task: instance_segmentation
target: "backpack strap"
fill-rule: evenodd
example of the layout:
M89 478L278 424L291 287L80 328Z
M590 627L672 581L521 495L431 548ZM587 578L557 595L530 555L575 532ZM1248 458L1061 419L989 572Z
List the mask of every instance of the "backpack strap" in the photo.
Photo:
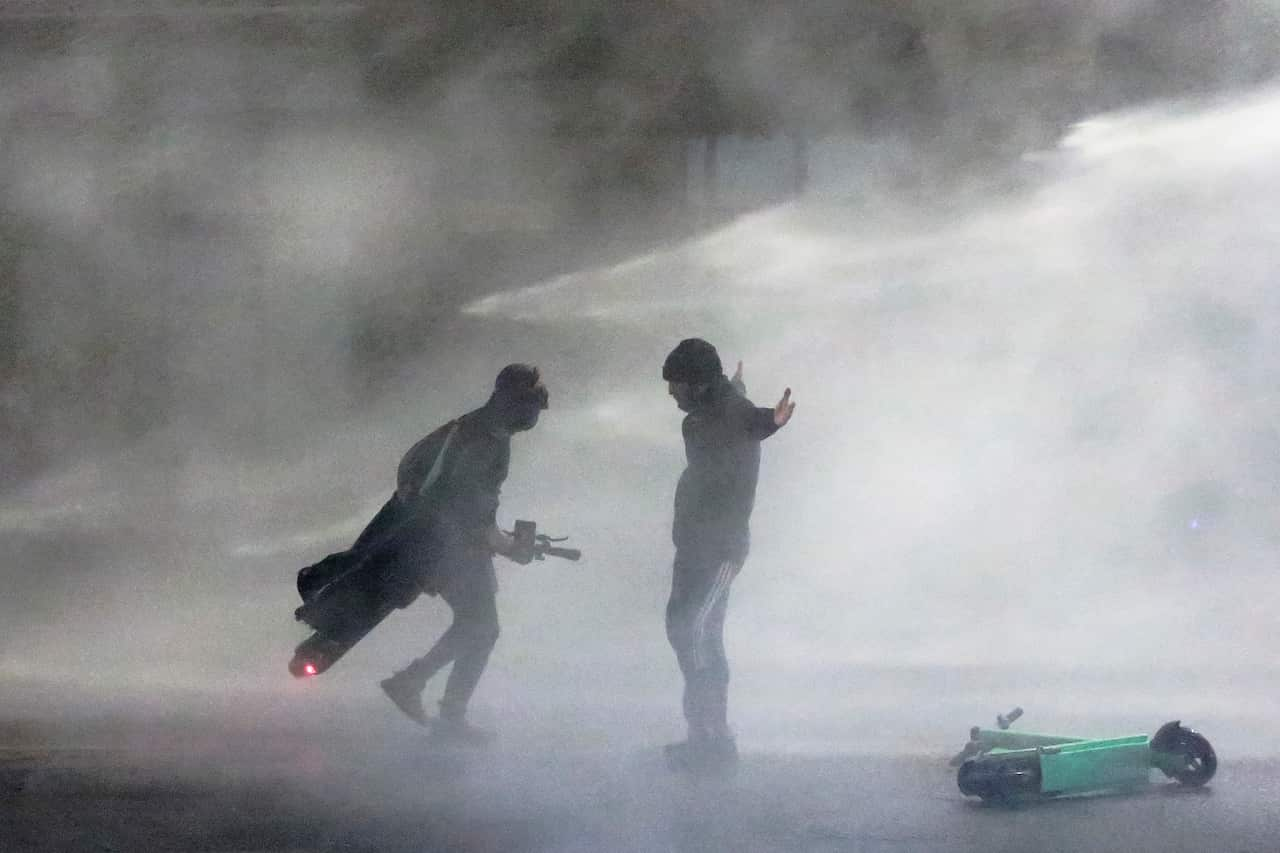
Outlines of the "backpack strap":
M433 484L440 478L446 456L453 439L459 428L459 422L455 420L452 425L440 449L436 454L433 464L418 491L418 497L425 496Z

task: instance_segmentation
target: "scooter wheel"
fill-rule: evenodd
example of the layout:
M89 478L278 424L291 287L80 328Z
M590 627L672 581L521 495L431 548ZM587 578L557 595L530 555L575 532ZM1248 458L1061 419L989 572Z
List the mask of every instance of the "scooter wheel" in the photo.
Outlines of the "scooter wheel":
M1020 756L1016 758L998 758L986 757L966 760L961 766L957 776L958 787L964 795L977 796L984 800L1036 795L1040 792L1041 774L1038 757L1032 756Z
M1163 726L1152 739L1151 748L1178 758L1177 766L1165 772L1183 785L1197 787L1206 784L1216 773L1217 759L1213 747L1204 736L1175 722Z
M1195 732L1188 732L1180 745L1184 761L1174 775L1178 782L1187 786L1200 786L1208 782L1215 775L1217 763L1216 754L1207 739Z

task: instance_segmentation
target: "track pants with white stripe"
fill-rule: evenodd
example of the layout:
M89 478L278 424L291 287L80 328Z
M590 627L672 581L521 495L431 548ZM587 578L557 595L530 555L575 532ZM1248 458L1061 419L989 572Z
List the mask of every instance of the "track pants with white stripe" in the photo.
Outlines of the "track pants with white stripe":
M673 585L666 612L666 630L685 680L683 707L691 739L730 736L727 721L727 700L729 669L724 647L723 632L730 586L743 564L739 561L707 558L677 549L673 570Z

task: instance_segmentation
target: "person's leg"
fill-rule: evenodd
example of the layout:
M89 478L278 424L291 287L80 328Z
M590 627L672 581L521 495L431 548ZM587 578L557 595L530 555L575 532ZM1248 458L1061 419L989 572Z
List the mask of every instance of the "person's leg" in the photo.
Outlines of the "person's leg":
M712 740L733 739L727 719L727 704L730 675L723 635L732 578L737 575L738 567L730 567L728 578L702 624L703 637L695 645L700 651L702 663L699 679L704 692L700 702L701 727Z
M496 574L491 560L487 560L481 565L476 565L449 590L450 604L454 609L455 619L450 631L456 630L456 656L440 704L442 720L459 722L465 718L467 707L482 675L500 632L496 603Z
M429 679L457 657L461 644L461 633L457 628L456 612L454 622L425 655L414 660L404 668L381 682L382 689L399 709L416 722L426 726L428 719L422 702L421 695Z
M725 698L727 694L728 670L723 645L723 626L729 587L740 566L731 562L699 561L678 553L673 572L673 587L666 614L667 633L685 680L683 704L691 741L710 739L728 733L725 721Z
M450 571L448 580L440 586L440 597L451 607L452 619L450 626L437 640L426 654L412 661L403 669L381 682L382 689L406 715L423 725L427 724L427 716L422 704L421 695L428 681L447 665L453 662L467 648L469 623L468 614L470 592L466 585L465 573Z
M684 714L692 729L693 713L693 697L689 686L695 672L692 640L693 636L692 626L697 607L699 589L706 585L701 582L699 567L682 552L677 551L673 567L672 587L665 613L665 627L668 640L674 652L684 680L682 701Z
M459 625L458 615L455 610L453 621L448 630L442 635L425 655L414 660L393 676L404 684L413 687L416 691L421 692L429 680L446 665L454 661L462 647L463 635Z

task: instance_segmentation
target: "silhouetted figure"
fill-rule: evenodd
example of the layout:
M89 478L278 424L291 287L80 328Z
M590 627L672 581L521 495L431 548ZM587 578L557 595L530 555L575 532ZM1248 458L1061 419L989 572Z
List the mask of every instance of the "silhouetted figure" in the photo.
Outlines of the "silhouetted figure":
M380 684L388 696L407 716L424 725L429 723L420 697L428 680L448 664L453 663L440 704L440 718L431 723L434 735L469 743L486 742L492 735L467 723L465 711L499 635L493 555L497 553L526 565L534 556L496 525L500 489L508 474L511 436L534 427L548 403L548 394L535 367L515 363L500 371L492 396L484 406L438 428L411 448L398 466L397 498L408 506L417 501L430 501L430 511L422 514L418 556L429 568L431 591L437 592L453 610L453 623L428 652Z
M741 569L749 550L749 520L754 502L760 459L760 443L786 424L795 410L788 387L775 409L759 408L745 397L741 361L732 380L724 375L718 353L711 344L697 338L684 340L667 356L662 373L679 408L686 413L682 426L687 462L676 491L673 530L675 548L672 589L666 612L666 629L685 680L683 707L688 726L688 739L665 748L672 767L695 770L731 767L737 760L736 744L727 720L728 665L723 642L723 630L730 585Z

